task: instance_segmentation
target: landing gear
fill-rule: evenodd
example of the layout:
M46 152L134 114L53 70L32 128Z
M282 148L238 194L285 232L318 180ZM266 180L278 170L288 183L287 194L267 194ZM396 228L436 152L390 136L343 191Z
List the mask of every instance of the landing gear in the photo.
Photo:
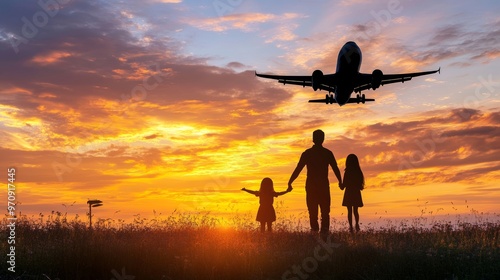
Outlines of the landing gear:
M365 94L359 95L361 94L357 94L356 99L357 99L356 101L358 105L360 102L364 104L365 104L366 100L366 98Z
M330 94L330 96L329 100L330 104L336 103L335 102L335 100L333 94Z
M334 100L335 102L333 95L331 94L326 94L325 99L325 104L331 104L335 103Z

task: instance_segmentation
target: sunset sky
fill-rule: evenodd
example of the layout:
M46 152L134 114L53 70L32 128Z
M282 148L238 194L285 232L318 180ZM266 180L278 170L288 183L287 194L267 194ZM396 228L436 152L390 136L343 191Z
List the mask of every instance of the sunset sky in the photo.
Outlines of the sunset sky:
M271 1L235 0L185 1L181 0L107 1L47 0L47 8L33 1L0 1L0 151L4 182L8 167L16 167L18 210L27 215L60 211L85 217L87 199L102 199L105 205L95 212L97 218L130 219L137 214L148 218L155 211L167 215L173 212L208 212L215 217L226 217L236 212L256 214L259 199L241 191L242 187L257 189L263 177L272 177L277 191L284 190L302 152L311 146L312 131L319 128L326 132L325 146L332 150L343 173L347 154L357 153L366 178L361 217L367 219L419 216L424 209L438 215L470 214L472 209L498 218L500 211L500 1L365 1ZM308 104L306 100L322 98L325 92L256 78L254 72L290 75L310 75L316 68L330 74L335 71L338 52L346 41L355 41L364 53L360 72L371 73L375 68L387 73L436 70L441 66L441 74L418 77L403 84L394 84L364 92L374 103L339 105ZM305 169L294 184L294 191L276 200L284 203L282 216L305 215ZM343 193L337 188L337 181L331 172L332 218L344 219L346 211L341 205ZM6 188L2 188L3 203L7 202Z

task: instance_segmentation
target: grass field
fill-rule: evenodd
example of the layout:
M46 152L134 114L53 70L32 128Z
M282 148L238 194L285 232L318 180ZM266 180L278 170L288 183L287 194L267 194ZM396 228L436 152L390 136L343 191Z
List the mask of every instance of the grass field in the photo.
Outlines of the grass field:
M500 222L466 223L437 222L431 227L419 227L411 222L377 228L363 227L360 233L352 235L337 225L331 226L336 229L324 240L286 221L276 224L276 230L270 234L257 232L257 224L248 218L236 217L232 226L220 227L216 219L212 219L209 214L201 215L177 214L168 217L149 220L138 217L132 223L101 221L90 231L87 223L78 219L69 220L62 213L54 213L45 219L21 217L16 222L16 272L12 273L4 267L0 274L0 279L113 279L117 280L126 279L302 279L500 279ZM2 252L8 252L8 232L2 230L0 247Z

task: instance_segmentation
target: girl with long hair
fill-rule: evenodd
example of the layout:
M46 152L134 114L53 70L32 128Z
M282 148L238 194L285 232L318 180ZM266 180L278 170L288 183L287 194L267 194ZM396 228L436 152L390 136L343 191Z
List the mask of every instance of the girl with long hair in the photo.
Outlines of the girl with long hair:
M359 217L358 208L363 207L363 203L362 199L361 192L364 188L365 182L363 173L360 167L359 161L357 156L353 154L349 154L346 159L346 165L343 182L341 186L341 190L345 190L342 205L347 207L348 214L347 215L351 234L353 231L352 216L354 213L355 223L355 228L357 232L360 230L359 223Z

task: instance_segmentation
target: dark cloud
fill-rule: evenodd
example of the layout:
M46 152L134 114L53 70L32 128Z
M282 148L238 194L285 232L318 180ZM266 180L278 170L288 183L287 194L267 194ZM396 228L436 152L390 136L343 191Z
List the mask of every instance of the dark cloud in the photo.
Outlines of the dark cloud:
M447 180L451 182L464 181L469 181L474 182L477 178L485 175L486 174L494 172L498 172L500 169L500 167L498 165L486 167L478 168L471 168L470 170L466 170L458 173Z
M500 47L500 22L485 24L476 31L472 31L468 30L466 25L459 23L442 27L437 29L424 50L419 52L414 59L421 62L435 63L439 61L461 56L465 56L474 61L479 61L485 63L489 63L492 57L498 57L498 50ZM459 66L466 66L465 63Z
M249 67L239 62L230 62L225 66L228 68L239 69L243 68L247 68Z
M157 66L155 70L170 70L172 74L169 79L163 79L159 87L150 91L152 97L156 93L162 93L161 101L170 102L189 99L206 100L216 100L231 98L242 98L251 99L261 83L252 78L253 72L236 73L228 68L244 66L235 62L230 64L227 69L207 65L206 60L201 58L183 56L175 43L169 44L157 36L148 43L142 42L146 34L136 34L128 28L132 20L122 15L116 8L99 1L72 1L62 9L27 43L19 46L19 52L16 56L8 39L0 42L0 57L2 57L2 68L11 70L5 72L0 81L12 85L20 85L36 95L47 90L39 85L56 85L67 90L55 91L56 101L73 104L87 96L96 96L118 99L123 95L130 95L135 86L142 84L149 75L144 75L135 80L130 80L130 76L137 70ZM23 15L36 13L41 8L35 4L29 5L29 9L24 9L27 4L20 4L16 1L10 1L8 9L3 10L1 29L6 34L20 34L22 25L19 19ZM50 63L34 63L34 61L62 53L64 55ZM163 32L167 38L169 32L176 32L168 29ZM283 96L276 96L278 101Z
M442 136L447 137L454 137L475 136L484 136L496 138L494 137L500 137L500 127L488 126L479 126L481 127L477 127L460 130L453 130L442 133L441 137Z
M149 140L158 138L164 136L158 133L154 133L156 134L152 134L144 137L144 139Z
M388 173L394 174L388 178L383 175L379 187L402 185L410 185L415 183L434 182L456 182L470 180L479 180L486 174L498 170L497 163L500 156L500 129L498 122L494 122L500 115L499 111L493 112L465 109L454 109L425 112L416 118L389 123L377 123L366 126L354 126L349 129L346 134L328 142L338 158L343 158L350 153L356 153L361 159L363 169L369 177L376 177L383 173ZM465 113L468 118L462 118ZM483 166L477 168L478 163Z
M9 40L0 42L0 56L3 62L1 66L3 75L0 79L0 85L24 88L31 92L31 96L17 96L15 103L27 110L36 108L40 101L37 96L48 91L55 95L54 102L62 103L75 107L85 98L95 96L118 99L120 94L129 93L135 83L112 78L114 69L131 69L131 64L120 60L120 58L135 55L140 57L147 51L137 45L137 40L129 32L122 29L122 19L107 6L97 1L71 1L68 5L58 11L57 15L51 18L45 27L39 29L37 34L26 43L19 46L19 53L15 53ZM27 2L17 5L18 1L11 1L9 9L2 11L2 19L10 19L2 22L1 28L5 34L15 34L22 37L22 23L18 20L24 15L29 15L42 10L35 2L30 2L29 8L24 9ZM49 63L42 62L52 56L57 56L61 54L65 54ZM145 57L139 59L134 58L135 62L141 59L147 64L151 57ZM55 85L58 87L49 89L46 85Z
M239 73L229 69L242 66L232 62L227 69L208 65L205 59L183 56L174 44L166 45L161 39L144 45L141 38L126 29L129 19L98 1L76 1L60 11L39 34L27 43L20 46L19 54L13 56L13 50L8 41L3 41L0 45L0 56L3 62L1 66L6 74L0 78L2 83L27 89L36 96L48 90L44 85L51 84L66 90L51 89L56 97L53 101L74 105L86 97L103 97L109 99L121 99L124 95L132 96L135 88L155 73L142 75L135 79L130 79L134 72L153 67L157 70L168 70L171 75L162 78L157 87L148 91L148 98L154 102L170 103L190 99L208 101L228 100L237 98L253 100L259 109L262 104L265 110L290 96L283 90L266 99L274 102L262 102L256 92L263 87L254 77L253 72L248 71ZM33 63L35 59L65 54L52 63ZM35 108L37 101L34 97L25 97L20 101L26 104L25 108ZM38 9L32 7L32 11L22 11L5 14L4 17L16 17L20 14L30 14ZM4 33L15 32L17 25L13 23L9 24L3 23ZM17 6L13 5L12 9L16 10ZM154 80L148 83L157 84Z
M433 37L430 40L431 43L438 44L442 44L443 41L448 41L460 39L461 37L465 35L464 31L464 25L460 23L459 24L451 25L446 26L438 28L434 33Z

